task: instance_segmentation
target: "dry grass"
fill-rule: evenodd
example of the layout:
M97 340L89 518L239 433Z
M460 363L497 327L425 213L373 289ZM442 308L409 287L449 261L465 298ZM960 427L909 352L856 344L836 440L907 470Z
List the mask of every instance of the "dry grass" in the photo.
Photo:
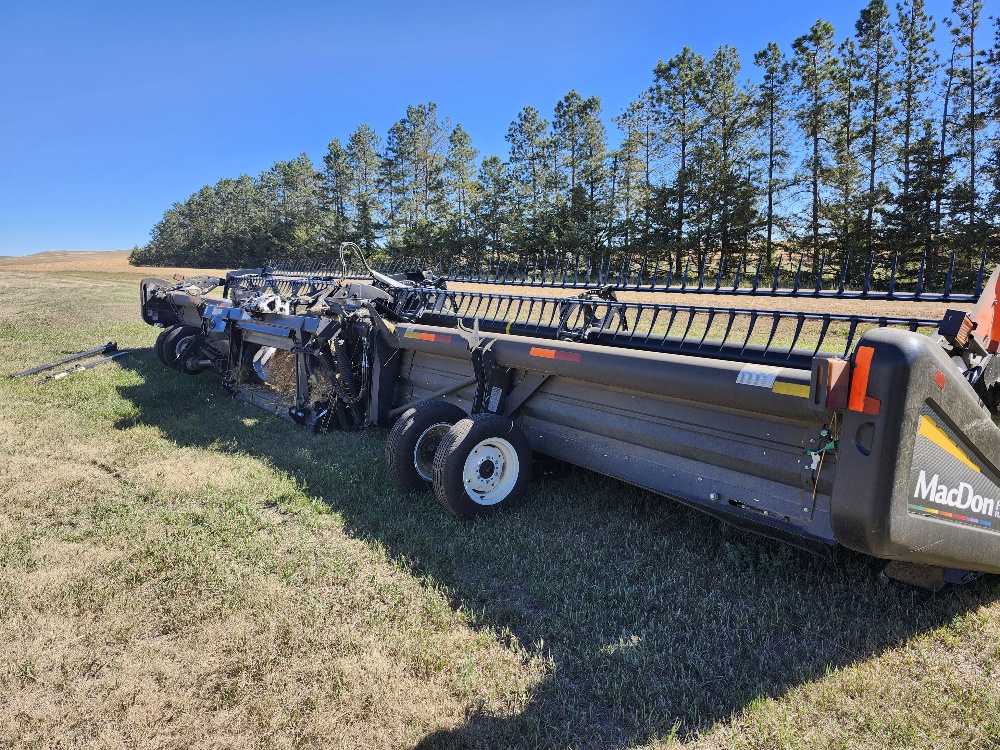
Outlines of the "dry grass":
M10 372L113 339L134 353L116 363L49 384L0 380L0 490L6 501L0 509L0 747L282 748L471 747L739 747L988 748L1000 737L1000 583L994 576L935 597L877 580L878 562L849 552L825 561L737 531L668 501L579 470L538 478L523 509L472 525L449 518L425 495L400 494L387 480L382 464L383 431L317 436L227 397L214 380L163 370L149 349L157 331L138 322L134 279L76 269L54 273L0 272L0 369Z
M168 268L130 266L128 260L131 250L113 250L109 251L48 251L22 256L0 256L0 271L25 271L49 273L63 273L70 272L109 275L121 275L141 277L154 276L170 279L174 274L191 275L216 273L225 274L223 269L195 269L175 267Z

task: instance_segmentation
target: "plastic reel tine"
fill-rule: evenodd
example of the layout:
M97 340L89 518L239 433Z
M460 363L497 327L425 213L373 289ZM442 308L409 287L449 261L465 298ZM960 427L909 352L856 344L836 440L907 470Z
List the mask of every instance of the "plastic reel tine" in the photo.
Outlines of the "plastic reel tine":
M701 292L704 288L704 278L707 261L707 253L699 257L698 276L698 283L697 290Z
M690 256L685 258L685 262L682 281L681 282L681 291L686 290L687 286L688 273L690 261Z
M783 253L779 257L778 262L776 267L772 284L771 289L772 294L778 291L780 275L783 259Z
M713 324L716 313L716 308L713 307L708 309L708 316L703 334L698 344L699 349L705 342Z
M742 273L747 260L747 254L745 250L738 262L733 285L733 292L736 292L739 288Z
M818 271L816 275L815 292L818 296L823 290L823 277L826 260L826 252L824 251L820 259L820 263Z
M952 251L949 263L949 267L947 273L943 295L943 299L947 300L950 296L952 287L957 250L957 248Z
M764 348L765 355L769 350L777 330L781 321L781 312L775 311L772 313L773 321L767 342Z
M925 246L922 252L921 257L915 294L915 298L919 299L923 293L924 279L927 255Z
M894 251L890 274L890 278L888 290L888 298L892 299L894 295L897 274L898 254L898 250Z
M793 282L792 295L795 296L799 292L801 273L803 261L803 257L804 256L800 255L796 272Z
M824 313L822 319L822 324L813 354L814 357L820 350L827 334L831 320L830 314Z
M752 309L749 314L748 329L741 349L741 353L745 351L753 334L754 328L760 312Z
M850 327L846 338L845 347L842 356L846 358L849 355L853 341L857 331L858 321L857 317L852 316L850 320Z
M795 331L789 347L788 357L790 357L797 343L806 319L806 314L801 312L796 314L797 320Z
M868 296L874 268L875 253L873 249L870 253L869 258L868 268L864 279L862 291L862 296Z
M696 308L689 308L688 313L689 317L683 334L681 336L681 343L683 344L687 338L695 318L697 314Z
M729 310L729 315L725 331L719 345L720 350L724 347L727 341L738 313L736 310Z
M655 261L653 272L651 277L649 286L651 290L656 288L656 281L658 277L659 266L661 259L658 255Z
M848 249L845 253L840 276L838 290L838 296L842 296L844 294L850 262L850 252Z
M757 260L757 266L753 282L752 289L751 293L755 294L759 287L759 281L762 265L762 260L763 256L759 253Z
M981 254L974 295L977 299L981 296L983 285L984 274L986 263L987 250L985 248Z
M715 286L715 290L716 292L720 291L721 286L721 282L724 271L725 263L725 256L720 254L720 258Z
M644 339L644 343L648 341L655 327L656 322L660 313L663 308L659 305L655 305L652 307L653 313L652 318L649 322L646 335Z

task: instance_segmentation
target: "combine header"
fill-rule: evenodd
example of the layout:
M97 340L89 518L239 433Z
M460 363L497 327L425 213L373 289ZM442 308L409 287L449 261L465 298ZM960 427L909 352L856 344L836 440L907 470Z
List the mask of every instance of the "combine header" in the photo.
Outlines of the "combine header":
M339 271L266 268L172 282L148 277L141 282L142 317L163 329L155 349L164 364L189 374L214 372L229 392L319 432L391 426L385 453L390 476L408 490L431 487L442 505L459 517L486 515L520 501L530 480L533 451L576 464L663 494L741 527L820 553L840 545L892 562L886 572L913 579L906 562L951 584L1000 570L1000 432L994 422L998 409L1000 315L995 315L999 268L972 311L951 310L940 320L771 311L619 301L612 286L588 289L576 297L534 297L449 290L442 279L425 272L386 275L370 268L356 246L343 246ZM345 249L362 270L350 273Z

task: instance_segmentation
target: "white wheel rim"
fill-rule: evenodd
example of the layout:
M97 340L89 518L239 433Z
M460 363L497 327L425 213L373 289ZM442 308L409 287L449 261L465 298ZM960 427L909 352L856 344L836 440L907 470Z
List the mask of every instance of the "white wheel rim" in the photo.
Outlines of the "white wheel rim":
M183 353L184 349L187 345L194 337L193 333L192 335L187 336L183 337L177 341L174 348L175 358L178 361Z
M429 483L433 480L432 471L434 455L441 440L451 427L450 423L443 422L431 425L421 433L415 444L413 457L415 470L420 477Z
M503 438L493 437L480 442L470 452L463 467L463 481L466 492L473 501L481 505L492 505L501 501L511 493L519 475L519 462L517 453L512 444Z

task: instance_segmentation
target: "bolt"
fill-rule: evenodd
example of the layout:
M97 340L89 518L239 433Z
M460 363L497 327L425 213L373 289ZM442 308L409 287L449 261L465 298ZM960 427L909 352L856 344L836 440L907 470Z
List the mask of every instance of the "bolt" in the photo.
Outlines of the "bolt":
M719 493L714 492L709 495L709 499L713 501L717 501L721 498L720 497Z

